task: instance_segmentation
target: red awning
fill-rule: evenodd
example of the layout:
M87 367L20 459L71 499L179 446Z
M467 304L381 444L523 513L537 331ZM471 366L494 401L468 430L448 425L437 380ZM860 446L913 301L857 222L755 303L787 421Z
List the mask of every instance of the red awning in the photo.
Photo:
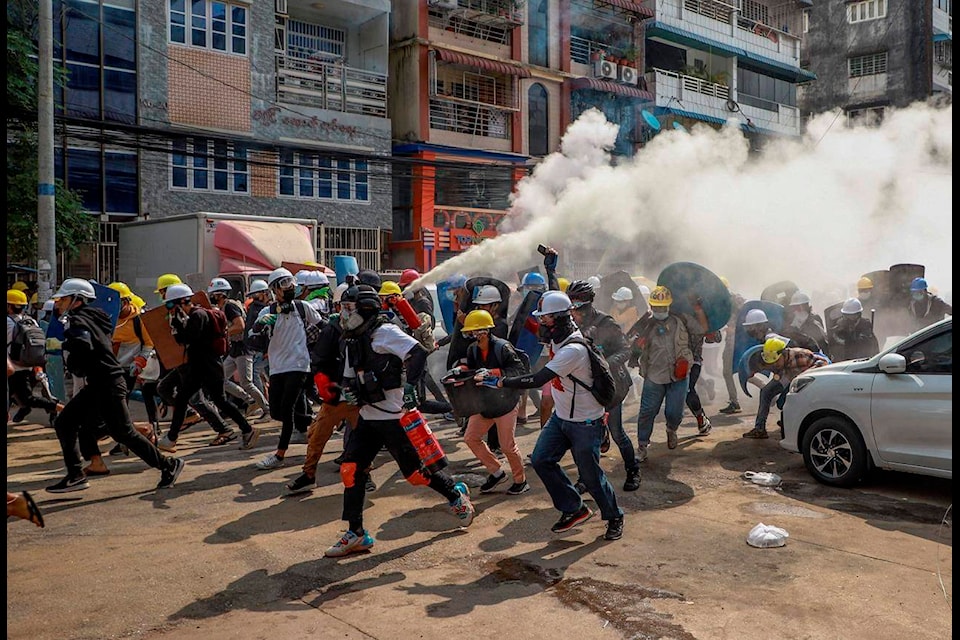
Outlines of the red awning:
M497 73L525 78L531 77L530 72L526 69L516 65L461 53L443 49L436 49L437 57L444 62L463 65L482 69Z
M644 100L654 101L655 97L652 93L637 88L631 85L616 83L593 78L582 77L574 79L569 83L572 90L585 89L614 93Z
M595 0L596 3L605 4L633 12L648 17L654 17L654 13L653 10L643 6L633 0Z

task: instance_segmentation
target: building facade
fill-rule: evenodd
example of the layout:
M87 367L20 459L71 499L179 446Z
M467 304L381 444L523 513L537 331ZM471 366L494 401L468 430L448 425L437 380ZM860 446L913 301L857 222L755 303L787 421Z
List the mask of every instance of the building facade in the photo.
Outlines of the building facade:
M82 195L86 210L101 219L101 244L67 269L72 273L109 281L115 277L116 223L201 211L316 218L324 226L318 241L318 261L327 262L337 253L355 254L362 265L380 268L391 222L392 194L387 86L389 0L343 0L323 4L297 0L248 1L170 0L163 2L56 0L54 11L55 63L68 71L67 87L58 92L56 174Z
M864 0L850 3L832 0L807 9L804 55L809 59L809 68L817 73L818 81L803 88L801 102L805 116L841 107L849 121L864 120L875 123L882 120L885 110L891 107L904 107L914 102L934 98L940 100L952 100L952 0L911 0L895 4L886 0Z

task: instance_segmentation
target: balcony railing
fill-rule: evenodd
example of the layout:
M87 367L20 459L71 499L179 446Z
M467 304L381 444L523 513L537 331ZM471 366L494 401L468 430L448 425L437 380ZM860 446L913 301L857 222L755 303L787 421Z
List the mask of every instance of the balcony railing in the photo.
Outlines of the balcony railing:
M646 74L648 83L662 80L661 77L674 79L666 82L672 86L678 86L681 94L675 97L683 99L682 93L693 92L711 97L727 100L731 94L728 86L710 82L696 77L656 68L653 74ZM664 86L662 81L657 85Z
M510 112L485 105L435 98L430 100L430 109L429 116L431 128L472 135L503 139L510 139L512 119Z
M277 102L293 104L350 113L381 117L387 117L387 75L355 68L336 62L330 62L282 55L276 56L277 76Z
M689 11L726 23L730 23L732 13L737 9L735 7L717 0L683 0L683 7L685 11Z
M574 36L571 36L570 41L571 61L587 65L591 63L591 55L597 53L610 50L610 45Z
M456 9L450 11L451 15L463 19L500 28L521 26L524 22L524 14L522 10L524 2L516 0L458 0Z

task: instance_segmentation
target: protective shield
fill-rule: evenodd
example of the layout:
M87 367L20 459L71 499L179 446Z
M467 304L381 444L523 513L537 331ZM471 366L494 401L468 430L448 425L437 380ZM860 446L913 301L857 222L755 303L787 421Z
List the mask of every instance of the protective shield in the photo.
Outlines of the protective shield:
M887 270L879 270L864 274L862 276L870 279L873 284L873 291L869 302L874 305L884 305L890 296L890 272Z
M889 269L890 279L890 286L889 297L893 305L906 307L910 300L910 285L915 278L921 277L925 277L925 266L917 264L909 264L905 263L892 265Z
M441 319L445 330L449 336L453 332L456 313L456 306L455 293L457 288L451 280L443 280L436 283L437 294L441 315Z
M594 307L605 313L609 313L613 305L612 295L622 287L627 287L633 294L633 302L641 317L648 311L648 306L641 292L637 283L626 271L620 270L601 277L600 289L596 295Z
M839 302L825 308L823 314L828 342L833 342L834 339L833 330L837 322L841 316L841 309L844 303L843 302ZM867 317L869 317L869 310L865 309Z
M672 311L694 315L692 299L699 298L708 322L707 333L716 331L728 323L732 310L732 303L729 291L720 279L708 269L697 264L689 262L678 262L667 266L658 277L657 284L667 287L673 296Z
M763 361L762 356L763 345L757 344L747 349L739 360L736 360L737 364L737 372L741 388L748 397L752 397L749 391L747 382L755 374L763 370L766 365Z
M765 288L761 294L760 299L762 300L774 302L784 307L788 306L793 294L797 292L799 288L793 281L780 281Z
M354 256L342 255L334 255L334 269L336 276L337 285L344 283L348 274L355 275L360 272L357 261Z
M479 414L486 418L496 418L510 412L517 404L521 393L520 389L496 389L478 385L472 380L475 370L468 370L454 376L447 376L441 380L449 398L455 416L459 418L467 418L472 415Z
M764 311L774 331L781 331L783 326L784 312L784 307L776 303L764 300L751 300L744 303L736 319L733 357L734 373L736 373L739 362L745 352L751 347L761 343L749 335L743 325L746 316L749 311L755 309L760 309Z
M508 336L508 340L518 349L526 353L531 363L536 363L541 356L544 345L539 341L538 334L539 323L532 314L536 309L542 293L535 291L529 291L521 302Z
M165 306L160 306L141 313L141 322L146 328L154 345L157 354L164 368L169 371L181 365L185 360L185 347L176 341L173 335L167 318L168 312ZM190 300L196 305L206 308L212 307L205 291L197 291Z
M461 299L460 308L465 314L474 309L472 301L482 286L491 285L495 286L498 290L501 296L501 302L498 308L498 316L506 320L509 308L509 302L511 291L509 286L504 282L498 279L487 276L477 276L467 280L464 286L469 294Z

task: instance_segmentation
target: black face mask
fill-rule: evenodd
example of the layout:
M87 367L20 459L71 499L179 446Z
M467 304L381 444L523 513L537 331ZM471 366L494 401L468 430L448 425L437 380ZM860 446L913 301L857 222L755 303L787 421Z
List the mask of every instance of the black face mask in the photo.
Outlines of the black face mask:
M285 302L292 302L295 298L296 292L294 288L288 289L282 289L282 300Z

